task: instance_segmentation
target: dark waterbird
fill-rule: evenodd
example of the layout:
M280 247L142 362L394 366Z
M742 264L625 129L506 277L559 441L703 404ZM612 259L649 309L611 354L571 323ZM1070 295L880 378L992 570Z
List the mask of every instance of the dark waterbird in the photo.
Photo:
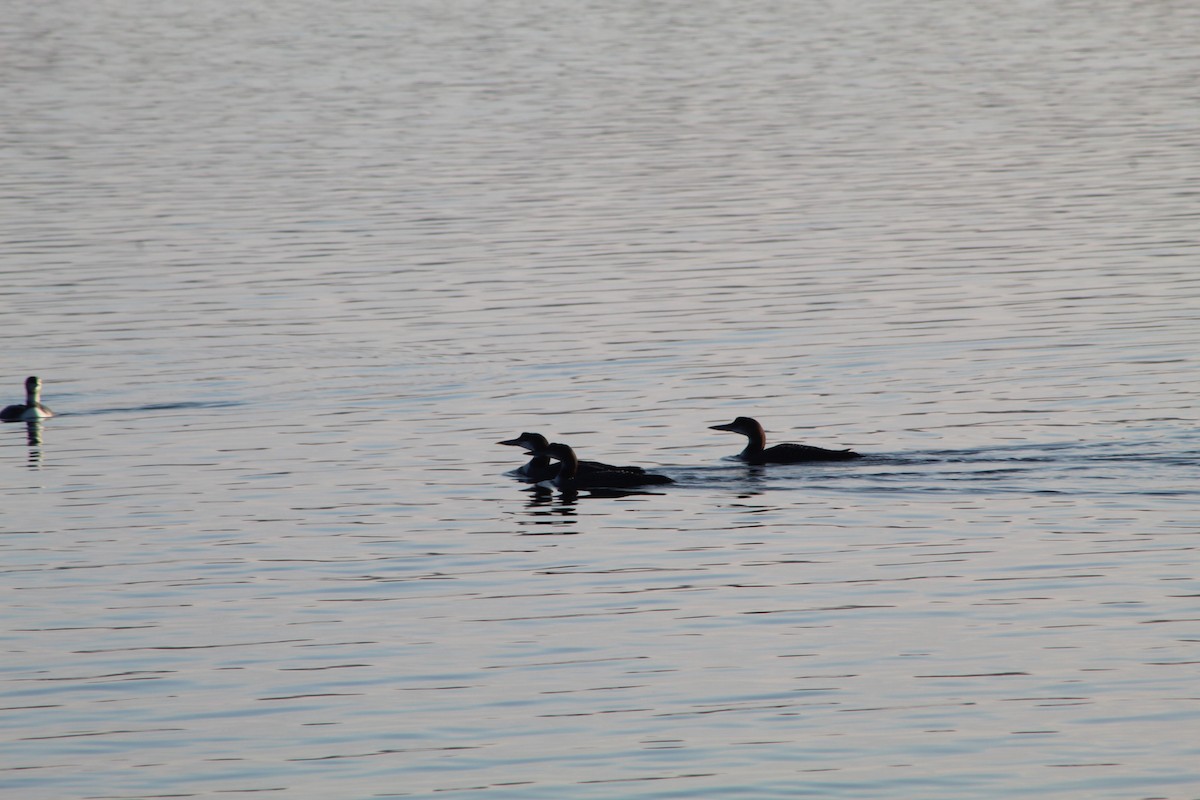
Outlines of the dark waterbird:
M0 421L6 422L29 421L53 416L53 412L40 402L41 380L35 376L30 376L25 381L26 403L10 405L0 410Z
M548 457L560 462L560 469L558 475L546 482L565 492L583 488L632 488L650 485L657 485L675 483L672 479L663 475L648 473L640 468L593 469L586 473L580 471L580 461L572 448L563 443L550 443L541 451Z
M546 450L550 443L546 437L538 433L523 432L518 437L498 442L498 444L524 448L531 457L530 461L509 473L528 482L535 483L556 478L560 472L560 464L552 462ZM645 474L644 468L633 466L616 466L594 461L578 461L577 476L584 479L596 472L626 472L638 475Z
M745 449L736 457L750 464L793 463L828 461L842 461L860 458L861 455L848 449L834 450L807 445L788 443L765 447L765 432L762 426L754 419L747 417L738 417L732 423L710 426L710 429L738 433L747 437L748 443Z

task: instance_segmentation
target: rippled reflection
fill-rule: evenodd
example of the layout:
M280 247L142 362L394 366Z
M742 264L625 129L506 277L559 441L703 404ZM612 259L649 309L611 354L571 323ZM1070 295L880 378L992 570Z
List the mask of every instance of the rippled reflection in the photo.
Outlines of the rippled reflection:
M25 422L27 443L29 447L35 448L42 444L42 424L41 420L29 420ZM40 450L31 451L31 459L36 451L40 461Z

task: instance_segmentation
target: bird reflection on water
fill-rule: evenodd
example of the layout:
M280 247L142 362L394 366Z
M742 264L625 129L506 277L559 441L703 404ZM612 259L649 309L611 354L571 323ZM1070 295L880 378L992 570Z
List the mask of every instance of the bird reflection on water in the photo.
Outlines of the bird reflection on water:
M550 490L530 487L527 505L528 515L516 523L521 526L530 526L534 529L521 531L522 536L557 536L576 535L582 532L577 527L579 520L576 505L577 497L554 493Z
M31 469L40 469L42 465L42 423L40 419L32 419L26 421L26 433L27 445L29 449L27 462L27 466Z
M40 419L26 420L27 443L29 447L39 446L42 442L42 424Z

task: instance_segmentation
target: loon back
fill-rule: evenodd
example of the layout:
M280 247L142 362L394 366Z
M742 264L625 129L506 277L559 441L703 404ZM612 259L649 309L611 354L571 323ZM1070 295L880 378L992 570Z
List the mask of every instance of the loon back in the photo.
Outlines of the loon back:
M552 443L544 451L547 456L561 462L560 472L553 482L561 489L590 488L629 488L650 485L660 485L674 482L670 477L652 474L639 467L612 467L594 462L580 462L572 448L562 443ZM583 468L585 464L592 464L587 470Z
M860 458L861 454L848 449L834 450L802 444L785 443L764 449L756 458L758 463L796 463L820 461L842 461Z

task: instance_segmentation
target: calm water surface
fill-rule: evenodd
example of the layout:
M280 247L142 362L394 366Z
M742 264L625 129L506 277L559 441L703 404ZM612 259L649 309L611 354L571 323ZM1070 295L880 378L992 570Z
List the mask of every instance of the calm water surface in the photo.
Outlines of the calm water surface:
M0 307L7 334L0 403L18 402L25 375L41 375L55 419L0 427L4 617L0 630L0 787L21 799L185 797L792 798L1200 798L1200 476L1196 342L1200 340L1197 72L1200 13L1194 3L704 2L139 2L51 2L15 6L0 37ZM526 429L572 443L584 457L656 467L678 485L621 497L538 495L505 475L521 455L494 443ZM761 419L770 437L867 452L854 463L749 469L726 459L742 441L707 428L744 413Z

